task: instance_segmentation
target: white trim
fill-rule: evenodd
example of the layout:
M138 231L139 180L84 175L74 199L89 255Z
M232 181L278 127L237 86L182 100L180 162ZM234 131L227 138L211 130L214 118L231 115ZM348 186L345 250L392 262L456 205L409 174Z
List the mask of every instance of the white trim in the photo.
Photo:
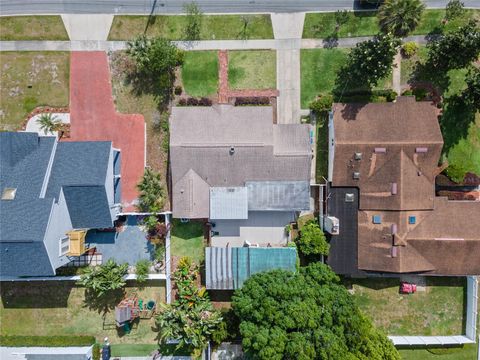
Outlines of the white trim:
M46 193L49 180L51 174L51 170L53 166L54 159L58 142L56 137L55 137L49 160L46 171L43 182L39 197L41 198L45 198Z
M0 281L77 281L80 279L80 275L75 275L71 276L63 276L41 277L0 277ZM152 274L148 274L147 280L166 280L166 274L161 274L154 273ZM123 277L126 280L135 280L138 276L135 274L129 274Z

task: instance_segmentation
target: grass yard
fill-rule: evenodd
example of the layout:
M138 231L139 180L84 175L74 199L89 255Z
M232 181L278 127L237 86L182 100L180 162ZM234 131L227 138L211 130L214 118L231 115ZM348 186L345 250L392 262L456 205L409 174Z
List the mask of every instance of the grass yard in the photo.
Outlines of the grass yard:
M338 71L346 61L349 49L309 49L307 50L301 50L301 104L302 108L308 108L309 103L315 99L317 95L331 93L334 88L336 77ZM392 85L392 73L389 76L381 81L375 89L390 89ZM348 88L345 90L354 90Z
M218 56L216 51L191 51L185 53L184 62L182 66L181 73L182 83L187 94L191 96L209 96L214 94L217 92L218 84Z
M166 122L168 126L167 116L161 114L157 101L154 95L146 93L139 93L134 90L133 86L126 81L126 72L124 68L124 64L126 53L121 51L113 53L110 57L110 62L112 85L112 90L117 111L131 114L135 113L143 115L146 123L147 137L147 165L160 173L163 187L166 190L168 150L164 148L168 145L168 132L163 131L164 125L158 126L158 122ZM169 198L165 195L165 200L164 209L169 209Z
M404 85L408 84L411 79L412 81L417 62L423 63L427 60L428 52L427 48L424 46L419 46L416 54L409 58L402 58L401 65L401 84Z
M463 324L464 302L466 279L444 278L427 278L427 291L418 291L412 295L402 295L398 293L399 285L399 279L378 278L376 279L361 279L353 280L354 297L359 307L372 318L375 325L390 335L455 335L464 333ZM351 280L346 280L347 287L351 284Z
M129 335L117 330L114 319L114 307L123 296L119 294L111 297L108 301L109 310L103 319L103 305L94 299L87 302L85 298L85 288L75 286L73 282L59 282L48 281L44 282L3 282L1 288L0 319L1 317L0 334L5 335L29 335L33 336L68 335L94 335L98 341L103 341L103 337L108 336L113 344L125 343L156 344L155 335L151 328L154 324L154 319L142 319L136 322ZM126 293L136 292L139 298L145 301L153 299L157 302L165 302L165 285L163 281L152 281L142 289L135 287L131 281L125 289Z
M246 15L247 23L245 32L243 15L204 15L202 18L202 23L200 36L201 40L243 39L243 38L254 39L273 39L273 30L271 22L270 15L264 14L260 15ZM172 40L182 40L186 21L186 16L176 16L160 15L153 17L147 29L147 36L157 36ZM149 17L147 16L115 16L112 25L109 36L109 40L129 40L144 33Z
M229 51L229 66L228 70L229 84L230 88L235 89L272 89L276 88L276 52L269 50L251 50L249 51Z
M451 21L445 25L442 25L442 20L445 15L445 11L440 9L429 9L423 12L422 19L412 35L420 35L427 34L433 31L437 32L443 29L448 31L464 24L471 18L480 19L480 10L467 10L461 18ZM377 34L380 30L376 14L376 11L364 11L360 12L348 12L348 22L338 28L338 37L349 37L368 36ZM328 13L310 13L306 15L303 32L303 38L327 38L334 35L336 29L335 12Z
M187 256L191 258L195 263L199 264L204 258L204 223L197 221L190 221L186 223L182 223L179 219L173 219L171 234L171 255L173 256L182 257Z
M70 54L66 52L0 52L0 66L1 70L0 79L1 86L0 93L0 128L4 130L19 130L27 115L35 108L42 105L56 107L69 106L69 68Z
M7 17L0 17L0 40L4 41L23 40L69 40L69 38L62 20L60 16L9 16Z
M112 357L141 357L141 356L145 357L151 354L151 353L159 348L158 344L111 344L111 353Z
M459 347L440 348L418 349L398 349L402 360L472 360L476 359L477 353L477 344L466 344L466 345Z

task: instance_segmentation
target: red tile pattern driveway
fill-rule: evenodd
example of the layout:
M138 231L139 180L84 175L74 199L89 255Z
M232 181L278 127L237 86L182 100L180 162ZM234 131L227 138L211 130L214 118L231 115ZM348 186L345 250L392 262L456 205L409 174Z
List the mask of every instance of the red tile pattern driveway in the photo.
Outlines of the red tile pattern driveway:
M124 212L134 210L134 203L138 196L136 185L143 174L145 162L145 122L142 114L121 114L116 112L115 105L113 101L110 73L106 52L72 52L70 66L70 81L71 141L112 141L114 148L121 150L121 185L122 191L121 195Z

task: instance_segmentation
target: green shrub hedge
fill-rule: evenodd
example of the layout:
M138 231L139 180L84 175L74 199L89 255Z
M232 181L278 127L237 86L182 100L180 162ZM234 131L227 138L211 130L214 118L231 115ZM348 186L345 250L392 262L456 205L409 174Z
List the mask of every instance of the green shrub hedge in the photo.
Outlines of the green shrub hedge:
M0 346L4 346L19 347L23 346L27 347L31 346L32 347L57 347L80 346L90 346L96 342L95 336L6 336L0 335Z

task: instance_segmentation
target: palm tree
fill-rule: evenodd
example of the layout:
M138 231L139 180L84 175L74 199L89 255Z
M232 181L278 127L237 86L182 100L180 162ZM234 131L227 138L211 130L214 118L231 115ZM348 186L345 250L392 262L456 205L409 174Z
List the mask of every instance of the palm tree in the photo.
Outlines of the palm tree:
M382 5L379 10L378 16L380 25L382 29L385 33L391 33L396 36L404 36L415 29L421 19L422 13L425 7L421 0L386 0Z
M43 130L45 135L54 131L57 131L61 129L62 123L56 116L51 114L52 113L44 113L40 115L39 119L37 119L37 123L39 124L41 130Z

